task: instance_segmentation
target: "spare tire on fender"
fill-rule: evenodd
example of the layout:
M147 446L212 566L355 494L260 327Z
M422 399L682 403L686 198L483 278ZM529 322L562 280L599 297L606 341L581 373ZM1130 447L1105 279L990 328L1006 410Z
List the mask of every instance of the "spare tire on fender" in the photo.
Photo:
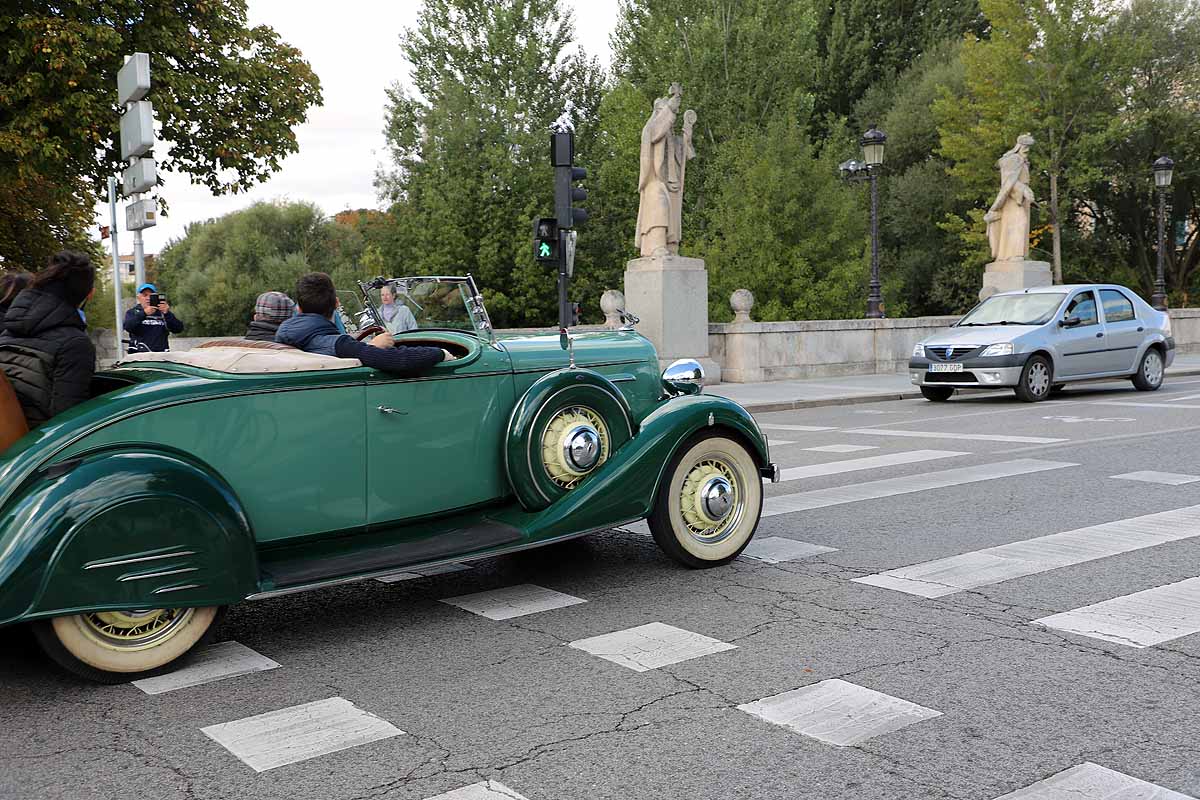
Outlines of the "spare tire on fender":
M505 462L509 483L524 508L533 511L545 508L595 471L615 452L633 437L634 428L628 403L615 385L599 373L586 369L572 368L553 372L536 381L518 402L510 418L505 447Z

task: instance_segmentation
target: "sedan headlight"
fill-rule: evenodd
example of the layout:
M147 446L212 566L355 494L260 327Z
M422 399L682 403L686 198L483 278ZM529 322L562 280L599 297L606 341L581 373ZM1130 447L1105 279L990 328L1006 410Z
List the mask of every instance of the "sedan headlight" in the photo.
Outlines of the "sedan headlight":
M925 357L925 352L923 343L917 343L914 347L912 354L912 358L921 358Z
M984 349L980 355L982 357L1001 356L1012 355L1014 352L1014 345L1010 342L1008 343L1001 343L993 344Z

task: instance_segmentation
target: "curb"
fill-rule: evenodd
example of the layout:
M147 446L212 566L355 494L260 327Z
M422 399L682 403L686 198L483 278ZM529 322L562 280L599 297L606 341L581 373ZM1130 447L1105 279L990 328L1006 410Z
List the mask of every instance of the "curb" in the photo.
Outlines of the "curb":
M750 413L762 413L824 407L863 404L890 401L922 398L919 390L912 391L877 393L876 394L821 398L808 400L800 399L788 401L782 401L740 404ZM1200 368L1185 368L1177 370L1168 370L1165 378L1193 376L1200 375Z

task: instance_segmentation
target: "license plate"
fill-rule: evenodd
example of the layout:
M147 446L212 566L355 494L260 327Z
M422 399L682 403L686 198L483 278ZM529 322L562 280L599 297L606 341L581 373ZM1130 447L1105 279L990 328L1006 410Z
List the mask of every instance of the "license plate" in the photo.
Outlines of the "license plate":
M963 372L963 364L959 363L931 363L928 368L928 372Z

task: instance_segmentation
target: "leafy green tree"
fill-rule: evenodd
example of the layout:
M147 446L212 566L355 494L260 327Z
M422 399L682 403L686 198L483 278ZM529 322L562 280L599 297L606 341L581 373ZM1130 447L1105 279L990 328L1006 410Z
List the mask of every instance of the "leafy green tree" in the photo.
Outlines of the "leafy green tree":
M175 312L184 320L189 336L242 335L251 319L255 298L263 291L281 291L293 296L296 279L306 271L327 271L339 289L355 289L354 281L376 275L362 263L365 249L363 235L352 226L327 219L316 206L305 203L257 203L248 208L219 218L188 226L184 237L169 244L158 258L158 285L171 296Z
M553 198L552 170L549 161L549 127L568 99L575 106L577 161L588 166L602 86L602 70L581 52L567 50L574 36L572 16L555 0L511 0L483 3L473 0L426 0L416 26L401 35L401 50L412 67L413 94L396 84L389 92L385 133L395 166L379 176L378 187L390 201L394 230L380 241L383 260L397 273L470 271L479 279L496 325L517 326L548 324L557 318L553 273L534 262L530 245L533 219L551 213ZM591 272L594 250L585 247L576 260L577 275Z
M1031 152L1031 163L1048 177L1050 195L1042 200L1052 237L1051 255L1056 282L1062 282L1061 232L1065 211L1080 201L1083 189L1098 177L1080 153L1087 139L1101 130L1118 112L1111 83L1116 74L1118 53L1106 31L1115 9L1111 0L981 0L981 7L992 26L987 40L968 36L962 50L967 90L961 97L946 93L934 107L940 122L941 154L953 162L953 174L961 180L964 194L978 202L996 190L995 161L1022 132L1031 132L1037 142Z
M283 42L269 26L247 26L245 0L149 3L132 0L112 0L101 5L10 0L0 12L0 195L20 193L22 187L40 187L34 202L8 206L0 217L0 261L43 263L46 253L87 236L83 211L105 192L107 177L121 170L114 78L127 54L138 51L150 53L154 88L150 94L164 144L156 153L161 169L188 174L217 193L243 190L266 178L297 147L292 128L320 98L319 82L297 50Z

